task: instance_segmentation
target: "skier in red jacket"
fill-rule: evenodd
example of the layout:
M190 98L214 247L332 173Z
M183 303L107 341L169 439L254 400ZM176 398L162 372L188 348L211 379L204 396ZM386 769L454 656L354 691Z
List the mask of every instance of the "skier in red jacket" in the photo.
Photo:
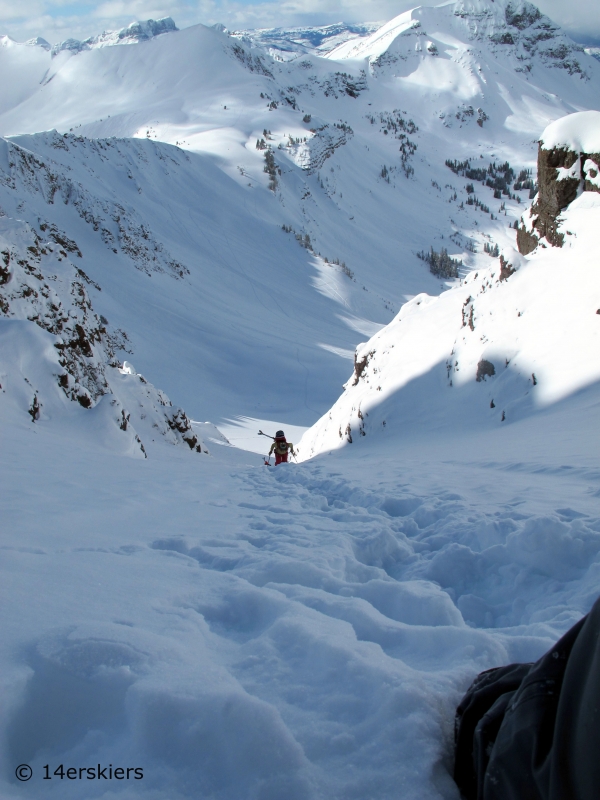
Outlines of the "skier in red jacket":
M269 458L272 453L275 453L275 464L286 463L288 462L288 451L290 451L293 456L296 456L292 442L287 442L283 431L276 431L276 434L274 440L269 452Z

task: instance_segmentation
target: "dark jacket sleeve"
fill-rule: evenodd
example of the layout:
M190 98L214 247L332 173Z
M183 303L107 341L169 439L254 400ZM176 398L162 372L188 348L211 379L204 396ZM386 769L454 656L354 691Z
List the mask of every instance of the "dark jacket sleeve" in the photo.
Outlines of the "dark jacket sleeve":
M455 724L455 758L454 779L466 800L475 800L482 797L482 786L489 759L491 748L497 736L508 703L533 665L529 664L515 664L491 669L479 674L464 697L457 709Z
M487 671L476 678L457 710L455 765L455 780L466 800L598 800L600 796L600 597L588 615L577 623L535 664L516 664Z
M566 633L552 649L533 665L509 703L492 750L483 785L483 800L580 800L568 792L556 795L553 789L558 753L554 745L559 732L557 728L557 711L572 650L584 623L585 617Z
M600 798L600 599L585 619L568 660L558 705L553 751L550 800L570 797L576 800L591 800Z

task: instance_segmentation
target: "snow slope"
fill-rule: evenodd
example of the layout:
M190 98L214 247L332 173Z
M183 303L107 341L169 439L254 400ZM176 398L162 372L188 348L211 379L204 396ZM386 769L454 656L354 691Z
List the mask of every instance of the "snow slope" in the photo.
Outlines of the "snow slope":
M600 377L600 362L598 358L600 301L596 256L598 224L600 220L600 195L593 183L562 212L558 229L564 240L564 247L547 247L544 240L527 259L515 251L505 250L485 268L469 273L459 284L436 298L422 293L403 306L393 322L355 350L355 372L335 406L302 438L301 449L303 458L351 443L361 446L363 436L412 438L434 428L491 430L500 425L505 427L588 387L597 387ZM566 147L595 153L600 134L600 112L585 112L569 116L550 125L540 137L543 148Z
M49 235L45 243L28 224L3 217L0 221L0 248L3 264L0 280L0 306L4 317L0 322L0 364L3 395L3 425L17 424L25 409L33 423L72 426L85 436L92 433L102 446L136 457L148 457L139 433L149 442L162 436L172 444L185 444L199 453L206 449L195 434L184 411L173 407L168 397L150 384L126 361L121 364L115 357L115 350L127 349L127 335L121 330L107 332L105 318L94 313L88 288L101 289L69 256L74 251L80 257L77 245L47 223L41 226Z
M487 431L526 417L600 380L600 363L598 359L598 309L600 302L594 252L600 208L600 198L585 193L566 212L563 227L572 233L563 251L542 251L530 257L508 281L502 281L498 259L486 269L469 274L462 284L437 298L421 294L405 305L391 324L356 349L356 371L346 385L346 391L334 406L304 437L300 446L303 458L351 443L360 448L363 436L414 438L433 428L440 433L446 428ZM511 264L522 261L516 253ZM486 376L485 369L495 372Z
M4 540L2 560L2 796L42 798L306 798L459 798L450 778L454 707L477 671L511 661L535 659L588 609L597 595L600 542L597 452L586 425L597 417L598 396L585 394L547 416L482 431L383 440L370 437L331 456L275 470L220 463L220 456L191 458L179 448L166 449L157 457L137 461L83 448L76 435L21 420L3 433ZM57 767L136 767L143 770L143 781L43 779L45 764ZM13 769L22 762L32 765L33 779L17 786Z
M0 682L1 797L240 800L459 799L451 777L454 708L477 671L512 661L537 659L597 598L600 543L598 504L598 298L595 258L599 194L584 191L563 215L564 249L542 248L523 259L511 249L530 188L515 188L520 170L534 165L535 143L549 121L597 106L598 62L570 49L555 30L531 45L545 19L508 16L509 4L491 2L417 10L387 27L396 34L353 57L321 58L309 53L285 64L220 32L198 26L127 46L50 54L41 46L8 44L0 50L0 70L21 78L2 94L0 158L0 287L0 411L2 504ZM247 418L303 427L323 415L300 443L300 462L269 470L256 455L230 446L212 423L191 424L203 452L195 453L165 418L181 404L192 419ZM459 281L434 277L417 254L432 247L463 259ZM468 175L507 176L506 159L515 171L503 190ZM100 768L140 769L144 777L102 776ZM16 782L17 765L31 764L32 780ZM568 48L557 58L540 53L554 41ZM332 405L366 337L344 395ZM513 44L489 37L509 30ZM500 248L505 264L483 250Z
M278 207L266 189L261 192L262 202L247 199L246 192L203 157L145 140L90 140L53 133L5 141L0 204L8 218L25 220L45 243L54 227L58 236L73 242L73 261L87 274L94 310L108 320L109 334L124 330L129 339L117 351L147 377L178 400L194 418L218 418L246 411L264 418L285 411L309 422L316 409L330 401L329 386L321 384L320 372L342 381L345 369L339 350L351 352L357 333L337 314L340 307L352 321L377 313L377 301L371 301L334 265L315 269L315 259L281 228ZM295 409L288 404L291 395L296 394ZM243 402L239 396L239 386L245 386Z

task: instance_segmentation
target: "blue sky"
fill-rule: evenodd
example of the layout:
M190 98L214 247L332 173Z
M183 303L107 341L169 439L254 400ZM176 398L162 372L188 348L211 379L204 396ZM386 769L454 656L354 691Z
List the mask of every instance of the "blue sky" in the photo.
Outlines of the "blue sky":
M118 29L135 20L172 16L180 28L201 22L207 24L221 22L231 29L246 27L273 27L283 25L318 25L341 21L349 22L384 21L419 3L414 0L293 0L170 0L105 0L101 2L71 2L64 0L0 0L0 35L5 33L20 41L39 35L54 43L69 37L84 38L107 29ZM539 0L538 7L578 39L587 37L590 43L600 43L600 0Z

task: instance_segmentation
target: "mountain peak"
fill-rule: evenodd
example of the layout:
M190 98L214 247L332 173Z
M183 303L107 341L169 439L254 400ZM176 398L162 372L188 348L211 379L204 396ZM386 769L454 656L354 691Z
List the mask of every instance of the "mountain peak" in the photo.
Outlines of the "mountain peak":
M84 50L116 45L135 44L145 41L165 33L173 32L179 30L171 17L166 17L158 20L149 19L144 21L135 21L125 28L117 31L106 31L94 37L90 37L82 41L71 38L56 44L52 48L52 57L56 56L61 51L69 51L75 54Z
M479 42L511 62L517 72L530 73L534 66L557 67L584 78L589 77L578 59L584 48L574 42L550 19L528 0L459 0L435 7L420 6L399 15L370 35L354 41L346 41L327 54L334 60L365 58L375 67L389 66L415 56L425 48L432 55L457 49L443 37L438 42L433 31L440 30L463 42ZM431 42L423 44L428 31L433 38Z
M25 45L32 46L38 46L45 50L51 50L51 45L44 38L37 36L25 42Z
M51 45L46 40L39 36L28 40L26 42L22 43L17 42L8 35L4 35L0 36L0 46L5 47L18 45L17 46L25 45L23 46L38 46L46 50L51 50Z

